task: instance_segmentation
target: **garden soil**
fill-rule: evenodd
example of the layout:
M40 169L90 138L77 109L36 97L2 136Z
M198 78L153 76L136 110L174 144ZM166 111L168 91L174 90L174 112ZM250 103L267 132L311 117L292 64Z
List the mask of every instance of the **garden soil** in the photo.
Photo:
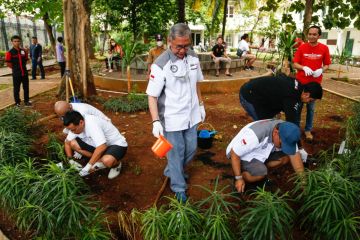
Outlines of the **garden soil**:
M104 111L100 100L120 96L112 93L99 92L97 97L93 98L89 103L102 110L112 121L126 138L129 145L128 150L123 162L123 167L119 176L112 180L108 180L107 175L109 170L102 170L83 179L89 185L94 196L94 200L98 200L106 211L109 222L109 226L115 239L122 239L121 234L118 229L117 215L120 210L129 212L133 209L143 210L149 207L154 203L156 196L164 181L163 171L166 165L166 158L159 159L152 153L151 148L156 139L152 135L152 126L149 112L124 113ZM207 194L198 186L212 187L218 176L221 187L229 186L228 192L232 190L232 171L230 162L225 158L225 151L228 144L241 128L251 121L239 103L238 94L204 94L203 96L207 115L206 120L218 133L211 148L206 150L199 149L194 159L186 170L190 177L188 181L188 194L193 202L204 198ZM344 134L346 122L351 113L351 101L342 98L325 92L323 100L317 102L314 127L314 143L303 142L305 148L313 157L323 150L332 149L333 144L339 144ZM34 156L45 156L45 145L48 140L48 133L56 133L60 140L64 140L65 136L62 132L63 127L61 121L57 118L48 121L41 127L33 148ZM33 99L33 109L40 112L44 118L53 113L53 106L56 100L55 91L51 91L38 96ZM292 190L292 183L287 181L293 173L289 165L275 171L271 171L269 176L282 191ZM0 227L10 239L28 239L25 235L17 230L12 221L2 212L0 216ZM307 235L301 230L295 227L294 234L294 239L308 239ZM162 196L173 196L168 185ZM165 204L167 199L161 198L158 204ZM202 129L211 127L203 125Z

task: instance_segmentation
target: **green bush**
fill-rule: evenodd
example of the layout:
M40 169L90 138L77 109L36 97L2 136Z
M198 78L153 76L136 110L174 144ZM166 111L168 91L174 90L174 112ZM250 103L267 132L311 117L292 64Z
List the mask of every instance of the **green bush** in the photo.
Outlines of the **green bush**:
M4 166L0 167L0 199L2 203L13 211L19 227L24 230L30 230L35 231L34 234L45 239L67 239L71 238L80 239L110 239L109 233L103 227L105 217L99 208L96 202L91 201L88 188L76 171L72 168L61 170L53 163L43 166L35 166L34 160L29 159L13 166Z
M286 201L288 198L288 194L279 195L279 191L275 193L267 192L263 189L258 188L256 192L252 194L255 198L249 201L250 206L243 210L239 222L239 227L242 234L242 239L287 239L291 232L293 221L295 214Z
M46 146L47 152L47 159L58 162L61 162L66 160L66 156L63 145L57 138L55 134L51 133L53 134L49 134L49 140Z
M299 211L302 220L301 225L312 231L315 235L316 238L333 239L345 239L339 236L339 233L350 237L347 239L359 239L353 237L357 236L357 232L359 231L358 218L354 218L353 214L359 205L359 198L360 190L358 182L354 182L344 177L338 172L330 167L328 167L317 171L306 171L302 179L295 180L296 185L294 192L297 196L297 200L303 204ZM335 234L334 228L338 229ZM334 234L340 238L335 238Z
M14 164L20 161L28 155L32 140L27 136L26 135L15 132L11 132L6 130L2 128L0 128L0 165L5 164Z
M2 128L9 132L14 132L22 134L28 134L33 130L35 125L35 121L39 118L40 114L38 112L26 110L21 109L16 107L6 109L1 115L0 118L0 128Z
M118 112L134 112L138 111L147 110L148 108L148 100L146 95L141 95L133 93L126 95L126 97L112 98L108 100L104 103L104 108L111 111Z

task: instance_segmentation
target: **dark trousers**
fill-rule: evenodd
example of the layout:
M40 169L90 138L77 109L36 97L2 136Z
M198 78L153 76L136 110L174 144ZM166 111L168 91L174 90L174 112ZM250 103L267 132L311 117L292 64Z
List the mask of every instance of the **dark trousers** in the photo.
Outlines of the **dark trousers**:
M66 63L67 62L58 62L61 70L61 77L63 77L65 71Z
M36 74L37 66L39 66L40 70L41 77L42 79L45 78L45 73L44 68L42 62L43 61L39 61L38 63L37 59L32 59L32 79L36 79Z
M29 79L28 75L24 75L26 76L13 76L13 91L15 103L20 104L21 100L20 99L19 92L20 94L20 88L21 84L23 85L24 95L24 100L25 102L29 102Z
M111 69L113 69L113 64L115 61L115 65L118 67L120 64L120 62L121 58L117 56L113 57L111 59L107 58L105 60L106 68L109 69L109 62L110 64Z

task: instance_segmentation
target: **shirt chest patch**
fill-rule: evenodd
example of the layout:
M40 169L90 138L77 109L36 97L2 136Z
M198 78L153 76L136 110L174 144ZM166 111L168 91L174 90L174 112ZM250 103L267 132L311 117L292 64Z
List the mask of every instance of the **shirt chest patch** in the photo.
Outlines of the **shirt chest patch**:
M304 54L304 57L307 59L311 60L315 60L322 59L322 54L318 54L312 53L310 54Z
M176 73L178 70L178 66L174 65L172 65L171 64L170 69L173 73Z
M197 65L198 64L190 64L190 69L192 70L196 70L198 68Z

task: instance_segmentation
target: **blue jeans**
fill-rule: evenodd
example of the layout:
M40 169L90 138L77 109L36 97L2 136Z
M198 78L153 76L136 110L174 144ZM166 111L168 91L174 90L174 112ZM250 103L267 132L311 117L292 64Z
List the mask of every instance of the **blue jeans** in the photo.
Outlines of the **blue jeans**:
M306 118L305 131L311 131L313 127L313 122L315 106L315 101L310 101L312 102L306 103L306 107L307 111ZM301 103L298 110L298 116L296 124L300 127L301 118L301 114L303 106L303 103Z
M37 67L38 65L40 69L40 74L42 79L46 78L45 77L45 73L44 68L42 62L42 61L41 59L38 63L37 59L32 59L32 79L36 79L36 75Z
M191 128L185 130L172 132L164 132L165 138L173 145L173 149L170 150L167 154L168 163L164 171L164 175L170 178L170 187L173 192L181 192L185 191L187 187L184 176L184 167L191 161L194 156L196 152L197 146L197 124Z
M253 104L252 104L245 99L241 94L240 92L239 96L241 105L242 105L244 109L251 117L254 121L255 121L259 120L254 107Z

